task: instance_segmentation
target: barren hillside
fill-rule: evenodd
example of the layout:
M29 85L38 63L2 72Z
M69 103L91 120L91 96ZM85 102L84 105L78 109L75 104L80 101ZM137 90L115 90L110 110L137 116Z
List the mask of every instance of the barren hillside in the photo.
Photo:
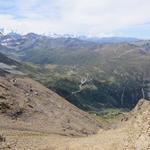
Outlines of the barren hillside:
M118 124L117 128L114 128L107 130L100 129L98 133L98 134L93 135L86 137L78 137L74 138L70 137L66 137L54 134L46 134L39 132L39 133L31 131L23 131L8 129L1 128L1 132L3 132L6 137L6 142L2 142L2 146L7 149L12 148L13 150L17 149L22 150L29 150L27 149L34 150L150 150L150 117L149 119L150 113L150 103L149 101L141 100L135 109L124 118L120 124Z
M92 117L86 113L80 110L53 92L46 88L40 84L28 78L8 78L0 77L0 127L5 128L24 131L36 131L48 133L55 133L65 135L75 135L73 136L79 135L79 136L83 135L96 133L98 129L97 125Z

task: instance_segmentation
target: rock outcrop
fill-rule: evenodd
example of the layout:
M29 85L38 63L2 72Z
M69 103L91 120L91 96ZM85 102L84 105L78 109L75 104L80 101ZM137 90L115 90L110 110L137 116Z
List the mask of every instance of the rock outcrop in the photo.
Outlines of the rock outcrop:
M131 113L129 113L127 121L125 127L126 125L127 134L128 132L128 137L125 143L125 148L131 150L149 150L150 148L150 101L149 101L142 99L141 99Z

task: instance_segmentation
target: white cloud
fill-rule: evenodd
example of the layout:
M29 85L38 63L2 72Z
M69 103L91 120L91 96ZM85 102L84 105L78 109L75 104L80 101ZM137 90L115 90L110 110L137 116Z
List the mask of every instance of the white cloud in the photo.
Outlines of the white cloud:
M119 30L123 28L127 28L132 26L140 24L144 24L150 22L150 10L149 8L150 4L150 0L127 0L123 1L119 0L63 0L21 0L23 1L18 0L14 0L14 5L16 8L16 12L12 14L11 12L6 15L2 13L0 15L0 25L8 29L14 29L24 33L29 32L46 33L51 32L62 33L60 34L66 33L81 34L96 35L100 36L106 34L111 35ZM0 5L0 10L2 7Z

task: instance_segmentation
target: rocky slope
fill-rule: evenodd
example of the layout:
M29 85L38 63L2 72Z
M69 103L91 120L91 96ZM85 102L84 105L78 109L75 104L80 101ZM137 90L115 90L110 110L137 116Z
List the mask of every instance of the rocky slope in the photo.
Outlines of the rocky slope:
M150 150L150 101L142 100L140 100L140 101L134 110L128 114L122 122L117 124L116 128L112 128L108 130L106 130L100 129L98 133L98 134L93 135L86 137L78 138L66 137L58 135L46 134L40 133L36 133L32 131L19 131L14 130L2 129L0 127L0 132L3 132L6 137L6 142L1 142L3 143L3 147L10 147L14 150L17 149L22 150L26 149L35 150Z
M79 136L96 133L98 129L98 127L93 118L86 113L80 110L68 102L64 99L40 84L28 78L23 78L0 77L0 128L6 128L20 130L36 131L48 133L54 133L66 135L75 135L73 136L79 135Z
M126 121L125 125L128 135L128 136L125 143L125 147L126 149L145 150L149 150L150 148L150 101L147 101L143 99L141 100L140 100L134 110L130 113L126 119Z

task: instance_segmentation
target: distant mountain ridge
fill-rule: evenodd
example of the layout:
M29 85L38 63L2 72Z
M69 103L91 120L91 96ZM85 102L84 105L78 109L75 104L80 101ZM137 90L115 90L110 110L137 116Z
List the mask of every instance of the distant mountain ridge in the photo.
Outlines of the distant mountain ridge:
M84 36L86 37L80 37L81 40L84 40L94 42L100 44L110 44L125 43L129 43L139 41L140 39L128 37L106 37L102 38L94 37L88 37Z
M14 33L12 34L4 35L0 40L0 51L11 57L18 59L18 60L32 63L37 66L38 70L32 68L28 72L30 76L39 81L62 96L66 98L66 99L80 108L87 110L97 111L102 107L121 107L132 108L137 104L138 100L145 96L148 99L149 84L150 80L149 78L150 74L149 68L150 64L150 40L142 40L129 42L113 43L114 44L106 43L102 44L71 37L51 37L42 35L38 35L34 33L30 33L26 35L19 35ZM142 92L144 89L144 95Z
M29 33L25 35L21 35L17 33L13 32L11 32L5 35L1 33L0 40L0 44L4 46L6 46L10 48L16 48L12 46L16 46L19 45L20 42L24 42L25 39L35 40L42 39L49 39L53 40L60 39L74 39L83 41L88 42L92 42L96 44L110 44L125 43L129 43L138 41L140 40L136 38L124 37L108 37L102 38L94 37L78 36L66 34L67 35L51 34L47 36L45 35L41 35L33 33Z
M10 33L6 35L5 35L0 38L0 52L2 52L8 55L12 56L21 60L35 62L33 63L44 64L49 63L64 64L66 65L71 64L73 65L78 62L78 65L91 64L97 64L97 60L100 59L100 54L101 52L106 53L110 49L113 53L113 49L117 49L119 46L123 48L123 51L130 46L131 49L140 49L140 51L149 52L148 45L138 45L139 41L138 39L130 38L122 38L118 37L106 38L99 38L77 37L61 36L54 37L35 34L36 33L29 33L25 35L20 35L16 33ZM106 49L106 52L103 51L103 49ZM148 43L150 42L148 41L144 41ZM118 51L122 51L121 49Z

